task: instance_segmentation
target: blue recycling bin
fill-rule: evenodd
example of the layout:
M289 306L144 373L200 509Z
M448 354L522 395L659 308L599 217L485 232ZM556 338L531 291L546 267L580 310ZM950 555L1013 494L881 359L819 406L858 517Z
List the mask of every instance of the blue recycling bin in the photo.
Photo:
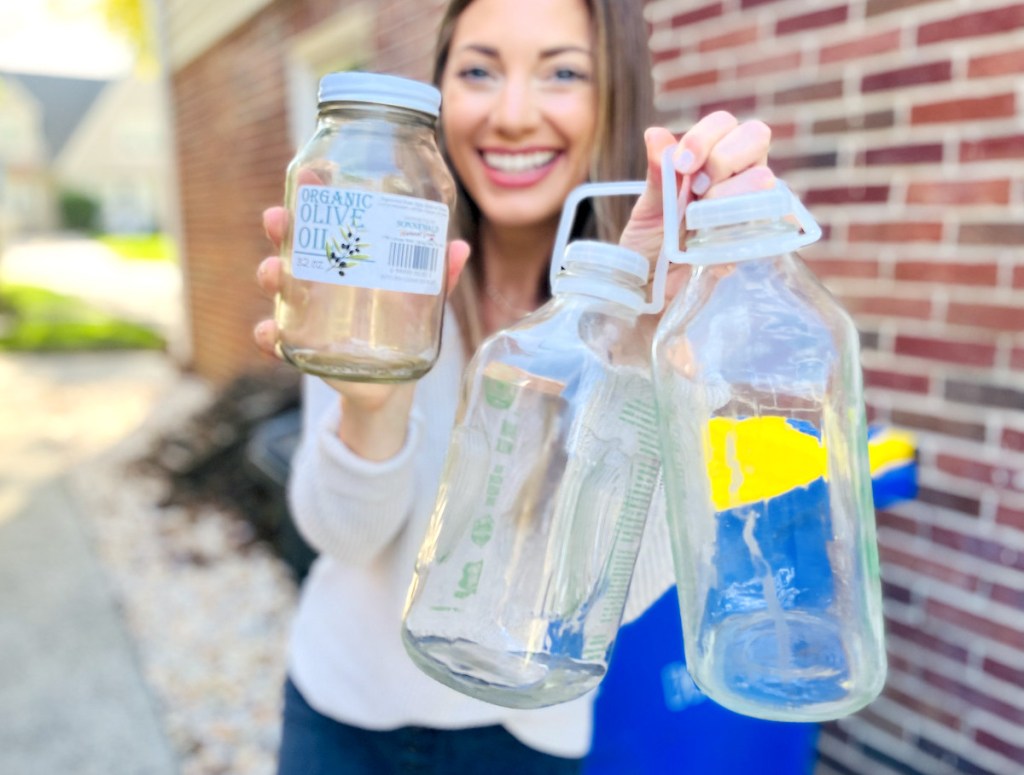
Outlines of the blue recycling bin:
M583 771L590 775L810 775L815 765L819 724L768 721L745 716L723 708L704 696L691 680L685 666L681 625L675 589L670 589L637 620L621 628L608 672L599 688L594 711L594 740ZM916 496L916 451L912 436L896 430L875 427L869 428L869 450L875 506L881 508Z

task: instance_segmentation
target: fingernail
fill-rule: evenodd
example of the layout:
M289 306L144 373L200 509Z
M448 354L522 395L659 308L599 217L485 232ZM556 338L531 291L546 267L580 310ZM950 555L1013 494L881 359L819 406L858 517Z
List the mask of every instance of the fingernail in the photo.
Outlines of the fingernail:
M675 168L679 173L684 174L689 173L695 160L694 154L689 149L685 149L675 158Z
M707 174L702 172L695 176L691 189L695 195L700 196L707 192L711 185L711 179Z

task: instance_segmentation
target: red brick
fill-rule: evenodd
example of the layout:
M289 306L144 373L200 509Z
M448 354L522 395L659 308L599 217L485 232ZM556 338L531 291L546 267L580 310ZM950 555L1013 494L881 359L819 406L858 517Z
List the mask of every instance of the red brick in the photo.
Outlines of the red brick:
M825 188L813 188L806 192L801 198L805 205L810 206L822 204L849 204L872 203L885 203L888 199L890 189L888 185L864 185L862 186L848 186Z
M989 596L992 601L1008 606L1024 612L1024 588L1007 586L1002 584L995 583L990 586Z
M903 297L887 297L875 295L865 296L854 296L843 293L842 302L847 311L856 316L869 315L899 318L908 318L921 320L930 318L932 313L932 303L930 299L910 299Z
M651 54L652 64L660 64L665 62L674 61L682 56L683 51L681 47L676 46L665 49L653 50Z
M1015 487L1015 477L1016 471L1013 467L999 466L975 460L970 460L951 454L940 453L936 458L935 465L937 470L962 478L1003 489L1014 489L1018 491L1024 491L1022 487Z
M677 14L672 17L670 21L671 28L675 29L689 26L698 22L717 17L722 15L723 11L723 4L720 2L714 2L686 12Z
M916 6L939 1L937 0L867 0L866 16L870 18L876 16Z
M958 512L966 516L977 517L980 512L980 503L978 499L927 486L919 485L916 498L919 502L928 504L952 511Z
M975 734L975 738L977 743L989 749L997 752L1003 756L1014 761L1019 764L1024 765L1024 747L1018 740L1015 744L1005 740L993 733L984 729L978 729Z
M996 34L1005 34L1011 30L1024 26L1024 4L1013 4L1002 8L986 11L969 13L943 20L924 24L918 28L917 43L922 46L938 42Z
M1005 52L975 57L970 60L967 75L971 78L979 78L1024 72L1024 48L1018 47Z
M947 313L947 320L951 323L990 329L997 331L1024 332L1024 307L1008 305L993 305L958 303L954 302L949 305Z
M927 413L917 413L905 410L892 410L891 415L891 421L896 426L938 434L956 439L963 439L983 442L986 438L986 429L983 423L953 420L945 417Z
M892 89L902 89L917 85L945 82L952 79L952 63L947 60L926 64L913 66L886 71L864 76L861 83L861 90L866 93Z
M983 161L998 159L1009 159L1024 158L1024 134L1017 134L1007 136L960 142L960 161L964 162Z
M863 114L845 115L840 117L815 121L812 126L812 133L817 134L845 133L851 131L859 131L892 127L895 123L895 112L889 109Z
M958 569L955 565L945 564L927 557L907 552L884 545L880 542L879 553L883 568L887 565L896 565L900 567L959 588L972 592L977 591L979 587L979 580L977 576Z
M780 19L776 22L775 35L780 36L841 23L848 18L849 9L847 4L837 6L796 16Z
M815 82L778 91L774 96L774 102L778 105L785 105L800 104L822 100L835 99L843 95L843 82L838 80L831 81Z
M906 693L892 686L887 686L882 694L903 706L913 713L938 722L954 730L960 729L962 722L960 716L956 711L955 706L950 708L950 703L926 702L921 695Z
M943 145L939 143L924 143L871 149L862 153L859 162L870 166L879 165L932 163L941 162L943 158Z
M712 112L723 110L730 112L739 117L752 114L756 111L757 105L757 97L752 95L743 97L730 97L700 104L700 115L706 115Z
M1009 204L1012 182L1008 179L995 179L974 181L970 180L945 181L911 182L908 188L907 203L914 204L955 205L988 204Z
M987 618L971 613L934 599L929 599L925 607L927 613L961 628L974 637L982 637L991 639L1017 649L1024 648L1024 632L1008 626L994 622Z
M895 243L918 242L937 242L941 240L943 228L942 223L936 222L880 222L878 223L850 223L848 230L848 238L850 242L888 242Z
M1018 687L1024 686L1024 669L1011 667L998 660L991 657L986 657L983 661L982 665L983 671L991 675ZM1020 607L1024 610L1024 605Z
M963 379L947 378L944 393L946 400L994 408L1003 408L1017 411L1024 406L1024 390L983 382L970 381Z
M1013 288L1024 288L1024 265L1013 268Z
M1002 504L997 508L996 519L997 524L1008 526L1020 530L1024 530L1024 510L1016 509Z
M883 690L883 695L905 709L908 713L926 718L939 723L953 730L961 730L962 722L958 714L936 704L927 702L919 696L902 691L888 683ZM894 735L898 740L901 735Z
M1016 96L1012 93L986 97L953 99L914 106L911 112L911 124L919 124L968 121L969 120L992 120L1002 118L1010 118L1016 115Z
M994 365L997 349L994 344L980 344L975 341L952 341L945 339L906 335L897 335L894 345L894 352L898 355L902 355L965 365L990 367Z
M922 534L923 530L919 523L912 519L888 510L881 509L876 512L876 518L878 529L891 529L908 535L917 536Z
M1001 445L1003 448L1020 452L1024 452L1024 429L1008 428L1004 428L1001 437Z
M819 54L819 63L827 64L889 52L899 48L901 34L899 30L891 30L884 32L870 35L822 48Z
M797 125L793 122L773 122L771 128L772 138L776 140L795 138L797 131Z
M738 77L759 76L782 71L795 70L801 65L801 52L793 51L744 63L738 66L736 73Z
M847 259L808 259L804 257L805 261L815 275L822 279L839 277L846 278L861 278L868 279L878 277L879 271L878 261L874 259L859 260Z
M776 173L781 175L793 170L830 168L836 166L838 157L836 151L827 151L822 153L787 156L773 156L771 163L772 168Z
M976 557L999 566L1011 568L1024 568L1024 556L1008 547L1003 543L932 525L930 529L931 539L936 543Z
M959 243L973 245L1002 245L1014 247L1024 244L1024 223L1011 222L1007 223L969 223L961 224L959 231Z
M900 261L895 266L895 279L899 280L961 286L995 286L998 278L998 265L991 263L976 264L968 263L949 263L930 261Z
M698 50L702 53L748 45L757 41L759 36L758 28L755 24L727 32L716 36L703 39L698 46Z
M906 605L911 605L914 600L914 596L909 588L884 579L883 578L881 586L884 599L894 601Z
M718 83L720 73L718 70L707 70L703 71L677 76L665 82L662 86L663 91L671 91L680 90Z
M886 629L889 634L910 642L953 660L966 664L969 656L966 649L944 639L940 636L948 633L948 627L938 626L934 623L926 621L920 625L910 626L891 618L886 621Z
M983 708L995 715L1008 721L1017 724L1024 723L1024 709L985 693L973 686L953 678L949 675L935 670L927 669L922 672L922 677L926 682L968 702L971 706Z
M889 371L885 370L864 368L864 374L866 385L871 388L884 388L890 390L920 394L927 394L930 386L930 379L926 376Z

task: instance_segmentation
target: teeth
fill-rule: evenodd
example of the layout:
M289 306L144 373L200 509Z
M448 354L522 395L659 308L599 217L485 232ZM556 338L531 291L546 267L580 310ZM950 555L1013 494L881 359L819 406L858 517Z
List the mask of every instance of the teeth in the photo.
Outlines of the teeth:
M557 154L552 151L540 151L527 153L500 153L490 152L484 153L484 160L490 166L503 172L516 173L538 168L550 162Z

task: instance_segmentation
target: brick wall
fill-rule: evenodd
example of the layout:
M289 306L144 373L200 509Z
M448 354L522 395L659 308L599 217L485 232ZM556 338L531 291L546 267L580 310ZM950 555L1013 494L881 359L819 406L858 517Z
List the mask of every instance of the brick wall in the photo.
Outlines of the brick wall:
M828 727L821 743L821 774L1014 773L1024 771L1024 243L1024 4L1001 0L866 0L813 4L798 0L647 0L660 108L676 130L718 106L767 120L774 127L773 163L826 227L827 239L804 254L813 268L852 311L862 332L871 418L918 432L921 498L879 514L891 671L885 695L865 711ZM259 211L282 197L284 168L293 153L287 133L283 47L288 38L347 5L345 0L280 0L173 76L189 296L193 322L195 369L216 382L264 364L250 341L251 325L271 309L255 290L253 269L270 248L260 232ZM439 1L383 0L377 4L376 68L425 77Z
M272 312L272 304L261 297L255 284L255 267L272 250L261 229L261 210L282 200L285 169L295 150L288 134L286 52L289 39L353 3L342 0L279 0L171 76L182 217L183 249L192 336L192 368L215 383L224 383L234 376L271 365L271 360L258 353L251 338L252 325ZM376 2L376 69L421 77L427 76L439 3L435 0L407 4L399 0Z
M858 715L829 726L821 742L820 773L1018 773L1024 771L1024 79L1024 3L1001 0L867 0L809 3L798 0L650 0L647 5L660 107L676 130L717 106L764 119L774 127L773 163L826 228L827 239L803 255L853 314L862 332L870 414L874 420L916 431L920 450L920 498L878 514L891 676L882 698Z

